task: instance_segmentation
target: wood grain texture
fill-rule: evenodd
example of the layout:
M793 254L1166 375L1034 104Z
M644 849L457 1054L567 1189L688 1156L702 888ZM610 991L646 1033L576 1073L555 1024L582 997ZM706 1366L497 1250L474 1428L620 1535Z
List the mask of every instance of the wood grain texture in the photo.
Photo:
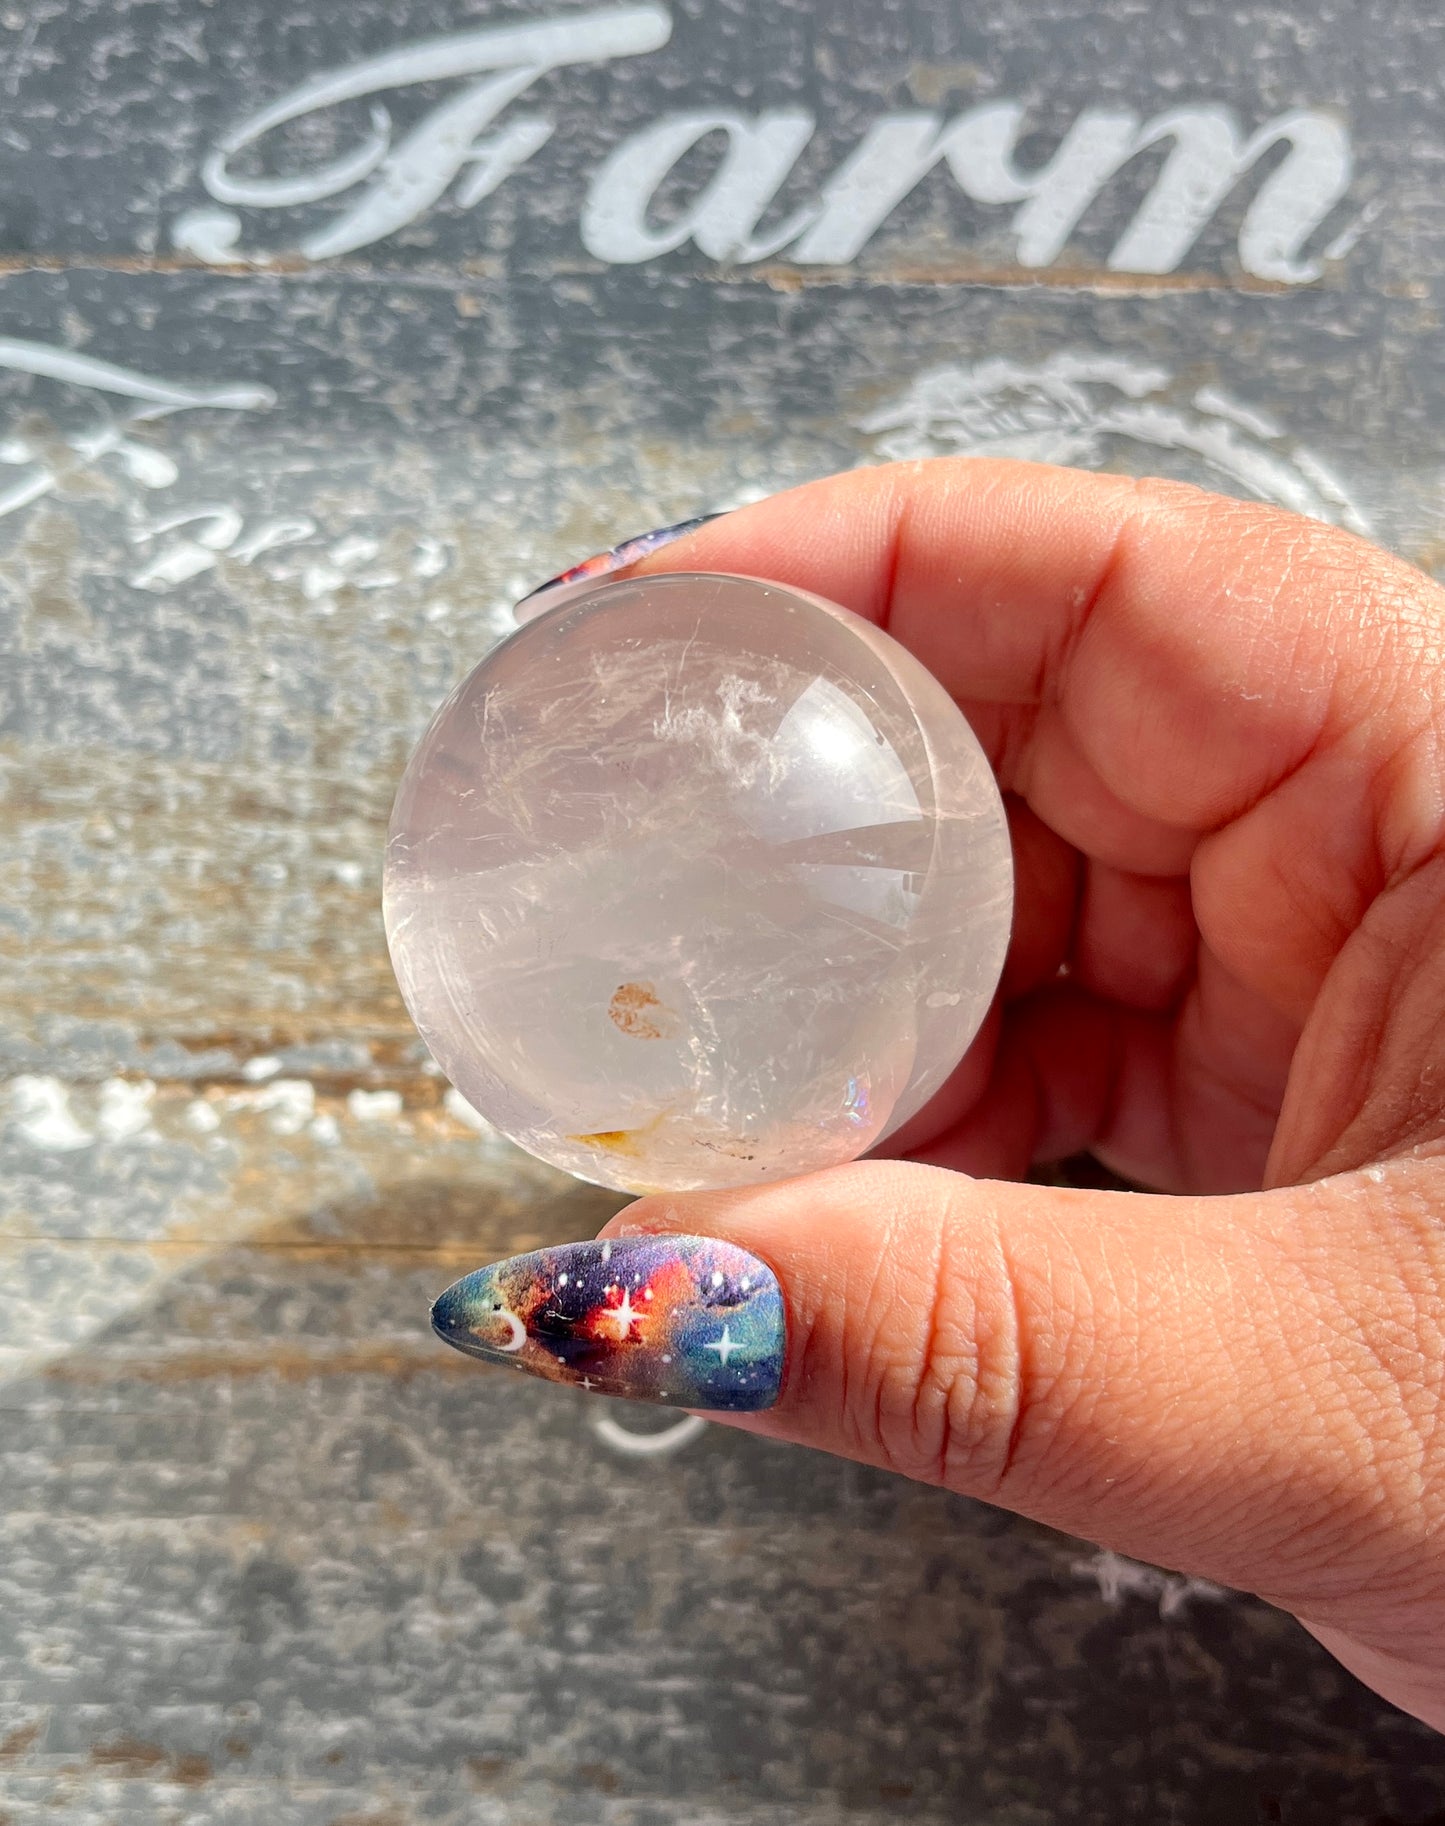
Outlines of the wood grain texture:
M987 13L936 2L678 1L656 54L549 74L502 119L547 115L553 136L488 198L464 207L455 184L400 229L330 261L297 252L361 193L276 208L236 204L241 258L198 259L176 224L219 205L200 172L236 124L304 79L441 36L568 13L568 1L359 0L351 5L89 0L0 11L0 1048L0 1826L421 1826L831 1826L845 1818L955 1826L1423 1824L1445 1811L1445 1749L1368 1696L1278 1613L928 1490L714 1429L652 1457L620 1450L611 1427L661 1423L482 1370L432 1342L427 1301L468 1266L593 1231L617 1202L519 1156L449 1095L401 1009L380 936L379 862L395 779L437 702L506 629L510 602L537 580L622 536L860 461L996 449L1207 482L1357 523L1428 568L1445 565L1438 300L1445 264L1439 30L1430 0L1340 4L1011 0ZM1246 129L1302 108L1348 123L1353 187L1312 240L1319 280L1292 285L1248 270L1240 228L1272 153L1167 273L1108 265L1161 166L1148 152L1099 192L1056 261L1025 266L1011 217L929 174L850 264L713 260L693 244L626 267L589 254L578 227L589 184L617 144L677 110L809 109L819 124L778 208L808 199L879 119L998 99L1029 107L1021 164L1042 166L1082 110L1228 106ZM312 170L365 142L369 100L355 97L232 159L238 182ZM441 79L380 93L399 135L458 91ZM144 419L146 401L78 360L213 396ZM659 189L653 223L695 201L706 148Z

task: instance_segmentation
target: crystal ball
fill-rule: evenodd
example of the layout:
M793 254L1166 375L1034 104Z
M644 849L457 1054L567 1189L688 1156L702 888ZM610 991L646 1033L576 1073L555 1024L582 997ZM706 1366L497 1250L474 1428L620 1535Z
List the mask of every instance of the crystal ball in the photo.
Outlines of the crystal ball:
M806 592L741 576L688 573L604 582L543 611L496 647L442 705L403 775L388 839L383 906L392 960L406 1004L435 1059L476 1111L531 1153L579 1177L629 1192L717 1188L762 1182L846 1162L876 1145L925 1104L961 1058L986 1013L1002 967L1012 913L1012 854L1002 802L987 760L960 709L915 657L871 623Z

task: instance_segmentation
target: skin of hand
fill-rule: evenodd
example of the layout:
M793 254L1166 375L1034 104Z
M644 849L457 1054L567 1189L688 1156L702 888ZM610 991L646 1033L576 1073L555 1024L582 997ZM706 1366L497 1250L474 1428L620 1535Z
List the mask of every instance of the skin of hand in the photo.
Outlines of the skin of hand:
M787 1299L790 1358L779 1405L730 1423L944 1485L1126 1553L1254 1592L1293 1614L1356 1675L1397 1705L1445 1731L1445 590L1405 563L1336 528L1176 485L989 460L943 459L852 472L735 511L635 569L743 572L811 589L888 628L952 690L995 765L1011 818L1017 877L1016 923L999 999L979 1039L944 1091L893 1140L895 1154L757 1190L642 1198L609 1225L610 1233L684 1231L736 1242L774 1265ZM1030 1167L1086 1150L1150 1193L1017 1184Z

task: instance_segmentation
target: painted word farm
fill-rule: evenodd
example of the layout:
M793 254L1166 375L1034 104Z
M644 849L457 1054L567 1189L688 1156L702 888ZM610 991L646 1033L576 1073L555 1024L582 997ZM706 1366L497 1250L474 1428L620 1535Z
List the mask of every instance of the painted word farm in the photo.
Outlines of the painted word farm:
M789 181L823 123L804 108L703 106L668 112L621 138L591 173L580 201L579 238L588 256L607 265L641 264L691 244L710 260L739 268L778 258L803 269L848 268L928 174L941 170L973 204L1006 210L1014 265L1040 270L1058 263L1088 211L1141 153L1161 158L1154 180L1106 255L1110 271L1159 276L1175 272L1236 187L1253 186L1238 232L1238 266L1255 281L1308 284L1350 249L1367 215L1341 208L1352 184L1354 159L1346 126L1334 111L1299 105L1247 128L1231 106L1207 99L1154 112L1111 104L1082 107L1049 157L1032 166L1018 156L1031 124L1023 102L992 97L955 113L923 108L887 112L868 124L813 193L788 204ZM644 58L668 44L673 20L660 5L631 5L483 28L414 42L308 79L243 119L212 146L199 174L212 202L188 209L171 226L177 248L207 262L263 264L282 255L323 262L387 240L443 203L462 211L481 203L565 129L565 116L513 106L539 85L555 99L557 71ZM268 135L324 111L358 100L367 104L367 124L348 149L324 162L282 172L267 169ZM693 150L710 161L707 177L668 219L658 221L653 201L670 173ZM399 131L383 97L445 80L448 92ZM301 209L308 213L293 245L272 245L241 213Z

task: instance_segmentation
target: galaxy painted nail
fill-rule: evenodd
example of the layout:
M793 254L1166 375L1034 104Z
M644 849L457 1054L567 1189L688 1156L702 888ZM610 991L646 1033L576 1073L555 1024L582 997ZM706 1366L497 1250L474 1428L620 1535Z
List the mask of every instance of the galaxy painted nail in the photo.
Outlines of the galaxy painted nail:
M708 513L626 539L609 550L586 559L542 584L519 601L514 611L516 620L523 623L559 604L604 577L635 563L720 517L722 513Z
M563 1245L515 1257L471 1273L446 1290L431 1308L432 1327L444 1341L470 1356L599 1393L706 1411L749 1411L771 1407L779 1394L784 1360L785 1322L781 1291L772 1270L748 1252L723 1242L691 1236L645 1235Z

